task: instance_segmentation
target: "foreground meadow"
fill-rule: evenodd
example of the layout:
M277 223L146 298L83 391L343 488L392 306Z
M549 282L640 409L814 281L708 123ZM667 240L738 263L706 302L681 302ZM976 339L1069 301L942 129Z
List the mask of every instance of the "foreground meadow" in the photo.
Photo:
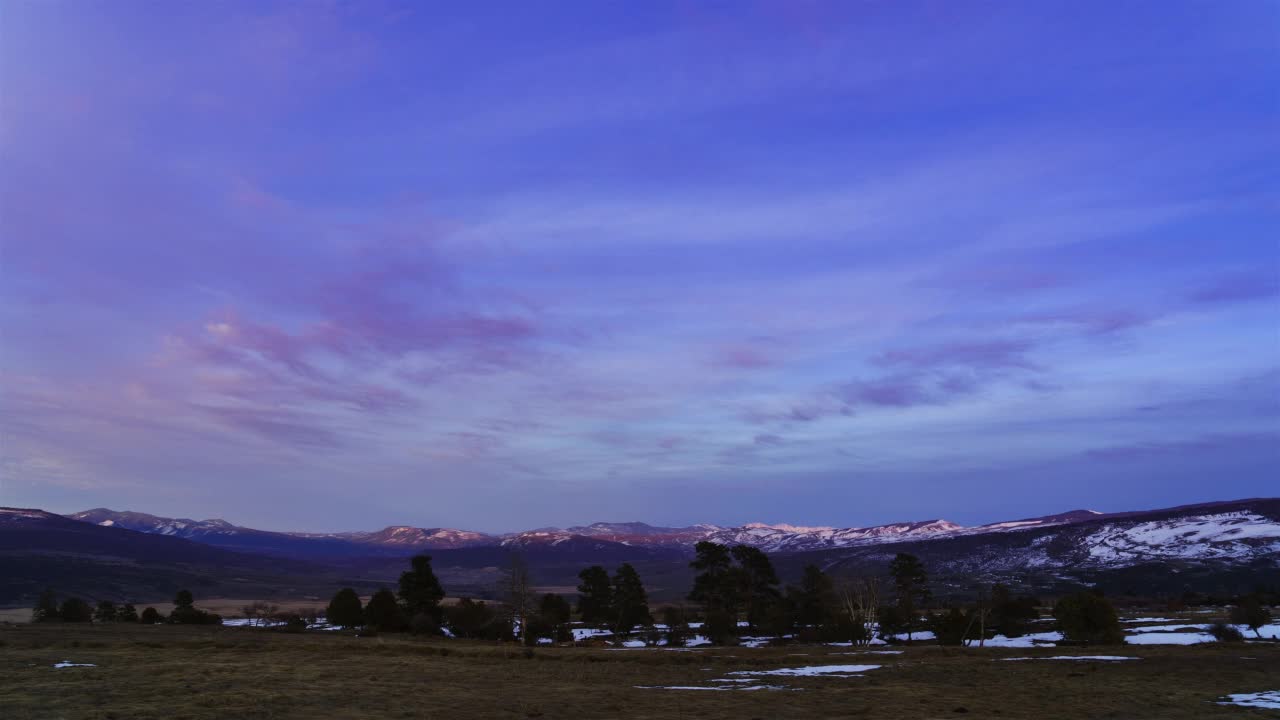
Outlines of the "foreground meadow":
M128 719L323 718L992 718L1225 718L1276 717L1277 711L1215 704L1223 695L1280 690L1280 645L1266 643L1090 648L948 648L929 646L868 650L823 646L671 650L558 647L527 650L513 646L389 636L362 638L339 632L293 634L229 627L0 625L0 716L9 720L56 718ZM1128 660L1059 660L1054 656L1116 656ZM53 667L62 661L94 667Z

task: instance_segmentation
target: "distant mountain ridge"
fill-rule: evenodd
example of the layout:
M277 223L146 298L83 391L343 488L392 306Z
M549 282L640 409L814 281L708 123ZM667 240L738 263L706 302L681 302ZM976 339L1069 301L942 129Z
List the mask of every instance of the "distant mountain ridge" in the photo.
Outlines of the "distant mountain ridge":
M1076 510L1052 515L967 527L941 519L893 523L869 527L805 527L782 524L751 523L731 528L708 524L679 527L654 526L641 522L601 522L562 529L552 527L499 535L457 529L392 526L376 531L309 533L264 531L237 526L221 519L200 520L161 517L144 513L98 508L69 515L72 519L99 525L183 538L230 549L298 557L343 557L401 555L413 552L488 547L524 548L544 546L588 552L591 548L620 550L617 546L688 551L700 541L749 545L773 553L814 551L857 547L868 545L1020 531L1118 519L1190 508L1208 508L1231 503L1215 503L1156 511L1105 513L1089 510Z
M168 597L180 586L199 587L223 597L326 596L336 587L353 586L366 592L395 582L408 555L428 551L441 581L454 592L490 598L513 551L519 551L543 587L572 588L582 567L632 562L644 577L653 597L670 600L684 597L693 578L688 564L695 544L702 540L753 545L770 553L784 582L795 582L810 563L839 577L882 575L897 552L920 556L942 593L1000 581L1038 592L1068 592L1083 585L1107 586L1117 592L1180 593L1192 588L1227 594L1262 583L1280 584L1280 498L1236 500L1143 511L1104 513L1083 510L965 528L943 520L895 523L868 528L801 527L755 523L732 528L709 525L665 527L636 523L605 523L495 535L452 529L393 526L377 532L281 533L239 527L220 519L201 521L98 509L66 517L34 509L0 508L0 603L29 603L46 587L114 600Z

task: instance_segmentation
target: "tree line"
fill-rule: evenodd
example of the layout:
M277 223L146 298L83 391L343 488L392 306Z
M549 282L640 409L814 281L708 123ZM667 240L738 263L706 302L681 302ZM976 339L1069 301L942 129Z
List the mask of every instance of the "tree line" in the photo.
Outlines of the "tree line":
M742 634L816 642L870 643L878 638L892 643L928 630L940 645L982 644L995 635L1023 637L1040 617L1040 601L997 583L979 589L972 603L935 603L926 567L916 556L900 552L889 563L884 577L835 578L815 565L805 566L798 584L783 587L769 557L756 547L698 542L690 568L697 572L687 598L692 605L667 605L659 609L661 624L657 624L637 568L626 562L611 572L597 564L580 571L576 614L581 624L622 637L639 632L647 641L681 645L694 633L717 645L735 643ZM535 593L527 566L515 554L502 582L502 600L494 604L466 597L444 606L445 591L432 568L430 555L417 555L400 576L395 590L381 587L366 604L352 587L340 589L328 603L325 615L329 624L367 633L402 632L535 644L545 638L557 643L575 639L570 626L576 609L559 593ZM178 591L172 612L165 616L151 606L138 613L133 605L101 601L95 608L75 596L59 602L53 590L41 594L34 611L34 621L221 624L220 616L196 608L190 590ZM1099 591L1085 590L1059 599L1051 610L1056 627L1068 642L1123 643L1123 634L1114 606ZM1258 631L1272 616L1259 594L1244 597L1232 608L1231 621ZM275 606L260 601L244 608L245 617L270 617L288 629L303 630L309 623L297 613L278 614ZM1210 630L1221 639L1236 639L1241 634L1232 625Z
M183 589L177 592L174 599L174 609L166 616L153 607L147 607L140 614L132 603L117 604L110 600L100 600L95 607L80 597L69 597L60 602L54 589L46 589L39 597L33 610L32 622L58 622L132 623L151 624L167 623L180 624L222 624L221 616L194 607L194 599L191 591Z

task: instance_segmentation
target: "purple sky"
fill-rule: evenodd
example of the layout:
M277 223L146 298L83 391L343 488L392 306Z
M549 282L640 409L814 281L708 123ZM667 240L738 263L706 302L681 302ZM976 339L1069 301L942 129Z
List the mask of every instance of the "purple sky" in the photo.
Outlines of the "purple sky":
M850 526L941 516L964 524L1088 507L1113 511L1280 492L1280 6L1270 2L1002 3L705 2L537 3L142 3L4 1L0 6L0 370L3 388L0 503L68 512L101 505L285 529L343 530L404 523L498 530L632 518L658 523L769 521Z

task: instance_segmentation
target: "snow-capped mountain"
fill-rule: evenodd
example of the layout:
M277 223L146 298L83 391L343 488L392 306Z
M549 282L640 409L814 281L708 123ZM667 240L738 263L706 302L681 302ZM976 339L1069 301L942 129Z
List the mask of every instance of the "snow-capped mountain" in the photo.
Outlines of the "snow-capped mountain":
M1127 564L1143 559L1208 558L1248 558L1280 552L1280 500L1249 500L1143 512L1105 514L1087 510L967 527L939 519L856 528L815 527L756 523L735 527L708 525L665 527L636 522L602 523L565 528L546 528L498 536L459 529L391 526L378 531L318 534L269 532L236 526L223 520L172 519L134 512L117 512L101 508L74 514L71 518L100 525L188 539L228 548L289 556L318 557L399 556L415 552L487 548L547 549L587 557L593 552L624 553L626 549L671 551L688 554L699 541L750 545L771 553L798 553L979 538L961 545L977 547L983 544L1008 548L1003 557L987 559L988 563L1005 566L1045 567L1069 561L1077 565Z
M403 526L391 526L378 531L326 533L273 532L238 526L221 519L199 520L167 518L131 511L117 512L102 507L67 516L73 519L106 527L114 527L152 534L173 536L227 548L275 555L313 557L410 554L417 551L495 545L499 540L487 534L446 528L422 528Z
M211 535L224 535L235 534L244 530L222 519L195 520L183 518L166 518L139 512L128 511L118 512L103 508L96 508L67 516L73 519L108 527L117 527L152 534L175 536L190 539L198 539Z
M339 533L330 536L358 543L383 547L395 547L441 549L446 549L492 545L495 540L494 536L477 532L447 528L422 528L407 526L390 526L379 531Z

